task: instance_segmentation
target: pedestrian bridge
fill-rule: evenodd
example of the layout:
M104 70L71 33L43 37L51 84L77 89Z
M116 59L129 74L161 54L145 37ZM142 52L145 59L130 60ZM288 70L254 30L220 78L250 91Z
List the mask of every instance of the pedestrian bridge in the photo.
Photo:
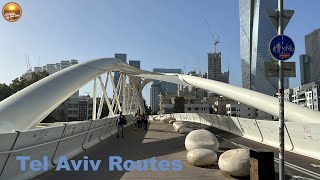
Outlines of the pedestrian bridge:
M89 61L85 63L73 66L49 76L0 102L0 179L21 179L53 177L55 173L50 171L40 176L44 171L32 171L28 169L21 171L20 162L16 160L16 156L29 156L33 159L42 159L45 155L48 160L48 171L57 165L57 159L61 156L65 156L70 159L85 154L89 156L105 157L117 152L117 148L124 149L131 153L131 159L148 158L152 153L147 156L138 156L144 153L143 149L135 148L134 144L140 144L146 141L161 139L161 143L153 143L152 151L157 157L173 154L169 147L180 144L179 148L182 152L184 138L174 138L179 135L173 133L171 127L167 124L166 130L161 130L162 126L157 122L151 123L151 127L147 134L160 131L159 138L152 134L152 140L147 136L138 140L134 139L136 133L129 129L132 122L132 113L139 109L144 110L141 91L145 85L153 80L160 80L188 86L195 86L230 98L261 110L275 116L278 114L278 100L273 97L238 87L206 79L186 75L168 74L158 74L137 69L112 58L107 58ZM320 113L291 103L285 102L285 109L286 128L285 137L285 149L293 161L286 165L290 170L292 175L299 175L310 178L320 179L320 155L319 151L320 147ZM278 147L278 122L272 121L247 119L208 114L196 114L179 113L166 116L173 116L177 119L213 128L223 139L218 139L227 142L231 139L229 148L243 147L256 148L269 148L276 152L272 147ZM95 100L97 84L100 84L104 99L97 108L94 103L92 120L87 121L44 124L40 122L58 106L84 85L93 80L93 96ZM119 110L125 113L129 122L126 128L129 136L127 140L133 138L131 143L125 145L123 140L114 140L113 136L116 130L115 121L115 114ZM218 170L207 171L199 170L182 172L182 174L169 174L163 177L189 177L183 175L205 176L207 172L209 176L213 176L212 171L219 174ZM113 83L112 71L121 71L121 78L116 88ZM113 95L113 102L109 100L106 88L109 78L112 83ZM107 104L110 113L108 117L101 117L103 103ZM97 151L105 146L110 146L113 151ZM66 173L59 173L61 178L73 175ZM104 83L101 75L106 74L106 79ZM121 150L120 156L125 156L126 152ZM127 177L118 173L114 177ZM129 177L140 176L133 173ZM302 167L303 162L309 164ZM95 177L101 177L98 172ZM139 151L134 154L131 150ZM132 88L133 95L129 95ZM88 174L92 175L93 172L87 172ZM175 139L171 140L170 135ZM149 174L151 178L154 174Z

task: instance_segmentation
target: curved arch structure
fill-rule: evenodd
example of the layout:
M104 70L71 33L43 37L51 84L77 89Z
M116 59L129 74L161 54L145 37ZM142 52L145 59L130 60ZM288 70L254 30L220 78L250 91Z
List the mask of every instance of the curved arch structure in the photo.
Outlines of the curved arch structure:
M14 130L23 130L33 128L57 107L74 93L86 84L97 77L109 71L119 71L134 79L138 78L145 79L144 84L140 84L140 87L136 87L137 93L141 95L142 88L150 79L164 81L187 86L193 86L201 88L224 96L235 100L256 108L278 117L278 99L261 93L219 82L202 78L187 75L167 74L160 74L138 69L124 63L117 59L111 58L102 58L85 62L85 63L74 65L51 75L35 83L0 102L0 132L8 132ZM319 112L304 108L292 103L285 102L285 117L287 121L304 122L319 122L320 114ZM136 79L134 85L138 86ZM140 103L143 100L140 96Z

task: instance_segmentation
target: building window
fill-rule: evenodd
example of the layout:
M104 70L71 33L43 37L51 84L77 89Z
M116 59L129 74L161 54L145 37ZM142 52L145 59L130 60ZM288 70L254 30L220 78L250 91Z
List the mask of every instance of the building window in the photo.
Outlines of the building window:
M199 108L195 108L195 110L199 110Z
M191 108L188 108L188 111L191 111Z
M250 116L250 114L247 115Z
M250 110L250 108L247 109Z

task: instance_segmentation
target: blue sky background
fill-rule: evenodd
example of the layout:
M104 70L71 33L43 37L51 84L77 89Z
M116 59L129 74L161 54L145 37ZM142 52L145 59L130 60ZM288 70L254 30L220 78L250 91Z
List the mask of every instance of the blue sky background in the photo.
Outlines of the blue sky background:
M206 18L214 31L220 35L221 41L218 48L222 53L222 69L227 71L228 63L231 72L230 83L241 87L241 71L239 49L239 0L203 0L199 1L193 0L97 0L93 1L85 0L33 0L31 1L16 1L23 8L23 14L19 22L9 23L0 16L0 83L7 83L26 72L25 54L29 54L32 67L38 66L38 59L40 55L40 66L50 63L55 63L61 60L77 59L81 62L95 58L106 57L113 57L115 53L128 53L128 59L141 60L141 68L147 70L154 68L180 68L185 72L196 69L205 72L207 68L207 53L213 50L213 41L209 33L205 20ZM320 27L319 0L297 1L286 0L285 9L295 9L295 14L285 32L296 42L296 52L291 61L296 61L298 78L291 78L290 86L294 87L300 84L298 55L304 53L304 35ZM149 100L150 93L148 86L143 93L146 99ZM91 91L90 86L86 86L80 92ZM11 1L1 0L0 7Z

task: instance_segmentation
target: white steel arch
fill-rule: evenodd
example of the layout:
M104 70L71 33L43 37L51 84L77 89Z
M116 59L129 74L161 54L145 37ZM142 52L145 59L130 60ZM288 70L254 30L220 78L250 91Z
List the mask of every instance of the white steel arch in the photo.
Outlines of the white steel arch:
M167 74L160 74L142 70L135 68L116 59L112 58L102 58L85 62L85 63L74 65L51 75L35 83L0 102L0 132L7 132L15 129L22 130L33 128L63 102L87 83L98 77L96 81L100 81L99 76L107 72L114 71L119 71L131 78L131 83L134 88L139 99L139 104L143 106L143 102L141 92L143 87L150 79L164 81L187 86L193 86L201 88L227 97L264 111L278 117L277 98L266 95L253 91L211 80L187 75ZM285 103L286 120L298 122L319 122L320 113L309 109L301 107L292 103ZM138 82L139 78L143 79L142 84Z

